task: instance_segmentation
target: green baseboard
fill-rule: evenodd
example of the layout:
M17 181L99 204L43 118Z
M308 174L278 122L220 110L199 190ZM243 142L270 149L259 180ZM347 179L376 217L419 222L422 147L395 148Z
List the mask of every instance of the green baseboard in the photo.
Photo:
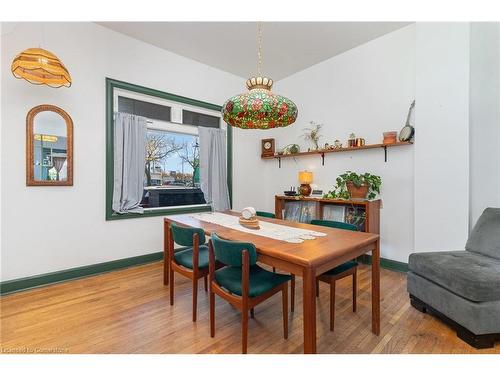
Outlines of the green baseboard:
M43 274L17 279L0 282L0 295L5 295L21 291L67 281L104 273L130 267L149 263L159 261L163 259L163 252L156 252L148 254L106 262ZM382 268L400 272L408 272L408 267L407 263L381 258L380 263ZM357 260L365 264L371 264L371 255L364 255Z
M383 268L395 271L400 272L406 273L408 270L408 264L403 262L396 261L384 258L380 258L380 266ZM366 254L358 258L358 261L364 264L371 264L371 255Z
M0 295L4 295L25 290L39 287L47 285L85 277L139 265L155 262L163 259L163 252L157 252L148 254L127 258L106 262L85 266L38 275L0 282Z

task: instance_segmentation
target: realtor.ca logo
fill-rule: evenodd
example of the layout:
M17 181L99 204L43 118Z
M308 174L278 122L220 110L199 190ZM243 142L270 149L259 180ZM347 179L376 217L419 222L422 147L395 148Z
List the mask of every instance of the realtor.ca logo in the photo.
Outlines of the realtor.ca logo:
M64 348L51 348L31 347L15 347L11 348L1 348L1 353L4 354L61 354L68 353L68 349Z

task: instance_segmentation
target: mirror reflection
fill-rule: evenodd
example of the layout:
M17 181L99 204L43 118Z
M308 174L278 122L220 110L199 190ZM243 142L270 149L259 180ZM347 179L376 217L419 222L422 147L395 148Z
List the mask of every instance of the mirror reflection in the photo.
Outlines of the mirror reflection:
M65 119L58 113L51 111L38 112L34 118L33 127L33 177L35 181L67 181L68 176L67 145L67 128Z

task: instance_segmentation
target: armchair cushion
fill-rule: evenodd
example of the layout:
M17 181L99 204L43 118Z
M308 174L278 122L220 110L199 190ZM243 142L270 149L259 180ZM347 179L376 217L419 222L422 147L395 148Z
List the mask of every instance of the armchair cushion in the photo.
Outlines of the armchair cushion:
M438 252L416 253L411 254L409 258L409 270L414 273L450 291L471 301L482 302L500 300L500 261L493 258L483 256L472 252L464 251L450 251L446 252Z
M174 253L174 258L177 263L189 269L193 269L193 248L188 248ZM204 268L208 267L209 260L208 249L207 245L199 245L199 251L198 268Z
M289 281L292 277L289 275L284 275L270 272L256 265L250 266L249 281L249 297L256 297L270 290L279 285ZM229 266L218 270L215 273L215 279L218 284L232 293L241 296L242 294L242 268Z
M478 220L472 231L466 244L466 250L472 252L477 253L500 260L500 208L486 208Z

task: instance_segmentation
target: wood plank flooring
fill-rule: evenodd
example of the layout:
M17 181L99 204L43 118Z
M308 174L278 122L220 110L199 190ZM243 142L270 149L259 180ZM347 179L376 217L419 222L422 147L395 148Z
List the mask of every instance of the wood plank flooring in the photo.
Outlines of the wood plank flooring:
M170 306L168 300L168 288L162 285L162 262L150 264L0 297L1 319L1 352L6 353L12 352L43 353L240 353L240 313L216 296L216 334L214 339L209 336L208 294L203 291L203 283L199 283L198 322L191 322L191 283L176 274L175 291L175 306ZM410 306L406 288L406 275L382 269L381 335L376 337L371 330L370 268L361 264L358 277L358 308L356 314L351 311L351 278L337 282L337 298L335 332L329 332L329 301L328 286L321 282L317 319L318 353L500 353L500 342L492 349L476 350L457 338L455 332L436 318L419 312ZM284 340L282 334L281 300L278 295L256 307L256 318L249 320L248 353L302 353L302 297L301 279L297 277L296 311L290 315L289 340Z

